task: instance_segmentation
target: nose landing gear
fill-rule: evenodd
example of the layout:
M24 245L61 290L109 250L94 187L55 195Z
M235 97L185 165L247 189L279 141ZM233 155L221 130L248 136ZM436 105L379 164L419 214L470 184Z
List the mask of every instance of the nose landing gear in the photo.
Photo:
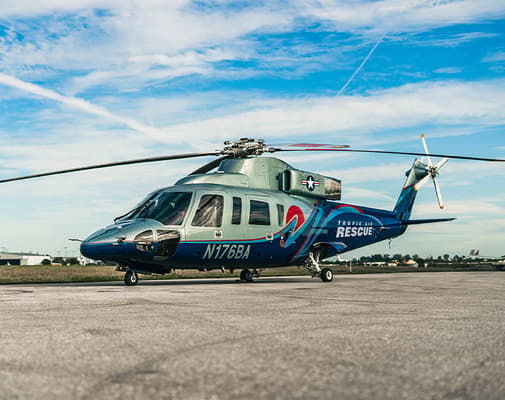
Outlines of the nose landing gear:
M138 275L135 271L129 270L127 270L125 274L124 281L127 286L133 286L137 285L138 281Z

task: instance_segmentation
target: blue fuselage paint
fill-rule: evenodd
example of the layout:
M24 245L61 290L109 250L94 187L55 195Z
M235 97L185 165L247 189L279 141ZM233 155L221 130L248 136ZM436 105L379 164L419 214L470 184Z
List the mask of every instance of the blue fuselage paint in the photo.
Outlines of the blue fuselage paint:
M242 191L231 188L223 190L222 185L200 187L196 185L185 185L184 190L192 191L194 198L184 222L176 226L167 226L153 219L134 219L118 222L89 236L81 245L81 253L88 258L118 263L140 272L162 273L175 268L190 269L281 267L291 265L301 265L307 258L314 246L324 249L322 257L329 257L401 235L407 228L402 225L397 212L356 206L330 200L309 200L302 197L257 190ZM244 217L238 227L228 224L227 216L232 213L230 204L225 200L223 226L214 228L199 228L191 225L199 196L209 192L223 193L225 197L242 196L244 205L251 199L260 198L269 203L271 215L271 226L250 226L247 219L248 207L244 206ZM160 253L159 233L172 230L178 234L177 244L169 256ZM140 232L153 232L149 246L140 246L134 240ZM277 204L282 204L285 211L283 221L275 212ZM229 234L226 229L236 229ZM167 190L177 190L176 186Z

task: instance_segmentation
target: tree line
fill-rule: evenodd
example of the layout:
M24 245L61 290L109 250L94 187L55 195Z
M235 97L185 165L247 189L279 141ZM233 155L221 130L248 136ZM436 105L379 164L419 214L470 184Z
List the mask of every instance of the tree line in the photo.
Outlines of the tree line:
M416 262L420 265L424 263L457 263L478 262L483 260L483 257L468 256L462 255L452 255L446 254L435 256L422 257L417 254L412 255L408 254L401 254L375 254L367 256L362 256L357 260L361 263L380 262L389 263L400 262L406 262L412 260ZM501 257L505 259L505 256Z

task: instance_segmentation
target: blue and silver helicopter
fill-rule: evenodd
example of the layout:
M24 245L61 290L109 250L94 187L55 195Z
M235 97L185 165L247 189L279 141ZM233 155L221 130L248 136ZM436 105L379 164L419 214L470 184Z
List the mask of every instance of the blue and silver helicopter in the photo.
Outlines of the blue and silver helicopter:
M166 274L175 269L224 270L241 269L240 279L251 282L260 269L296 265L302 265L324 282L332 282L333 274L330 268L320 268L320 260L381 241L394 238L404 233L409 225L450 221L455 218L411 219L411 212L417 192L429 179L433 180L440 207L443 203L437 179L440 170L450 158L503 162L503 159L434 154L429 154L423 134L424 153L418 153L352 149L347 146L338 146L304 143L285 146L268 146L264 141L246 138L231 142L227 141L224 148L215 152L182 154L109 163L0 180L0 183L31 178L123 165L215 155L220 157L201 167L171 186L154 191L128 213L114 219L114 223L95 232L82 241L80 248L82 255L91 259L117 263L118 269L125 272L125 285L137 285L138 273L151 274ZM341 180L294 168L280 159L263 155L283 151L315 151L356 152L419 155L425 158L416 159L406 174L407 178L395 206L391 211L348 204L341 201ZM432 157L442 157L438 163L432 163Z

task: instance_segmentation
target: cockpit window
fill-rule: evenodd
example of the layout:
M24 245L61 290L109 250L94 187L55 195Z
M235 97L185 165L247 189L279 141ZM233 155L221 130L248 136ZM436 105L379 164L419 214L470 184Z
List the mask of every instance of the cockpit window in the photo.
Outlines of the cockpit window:
M140 202L131 210L124 214L115 218L114 217L114 222L117 222L121 220L127 220L131 219L135 217L135 215L139 213L139 210L146 208L146 205L150 204L150 202L163 190L159 190L152 192L145 198Z
M219 195L208 194L201 197L200 202L195 214L192 222L192 226L211 227L219 227L222 225L223 211L223 196Z
M189 192L162 192L150 199L138 208L136 212L132 214L131 218L151 218L156 220L165 225L181 225L188 210L192 194Z

